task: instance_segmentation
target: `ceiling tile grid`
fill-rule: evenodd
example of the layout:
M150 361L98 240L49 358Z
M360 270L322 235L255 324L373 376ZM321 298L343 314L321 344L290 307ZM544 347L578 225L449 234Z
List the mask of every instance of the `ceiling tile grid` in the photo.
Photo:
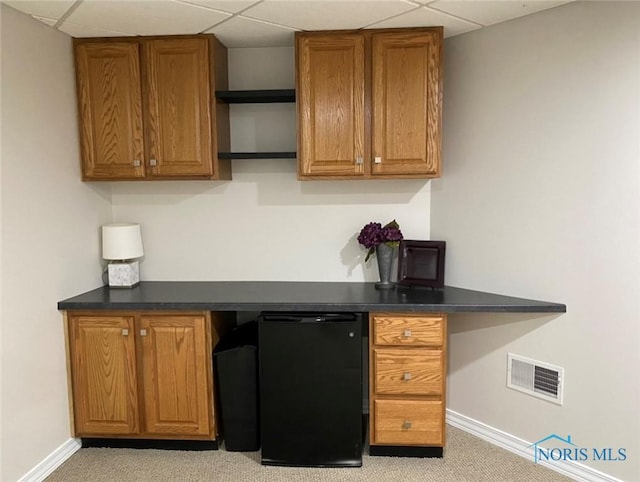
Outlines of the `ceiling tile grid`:
M561 0L299 0L73 0L0 0L0 1L74 37L88 37L134 35L165 35L214 33L228 48L292 46L295 30L325 30L435 26L443 26L446 38L569 3Z

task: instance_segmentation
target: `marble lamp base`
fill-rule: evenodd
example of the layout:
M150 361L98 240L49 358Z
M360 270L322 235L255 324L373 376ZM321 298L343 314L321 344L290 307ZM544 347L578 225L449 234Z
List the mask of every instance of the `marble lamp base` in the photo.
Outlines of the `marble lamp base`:
M108 279L109 287L116 288L131 288L140 283L139 272L139 261L130 261L128 262L113 262L108 264Z

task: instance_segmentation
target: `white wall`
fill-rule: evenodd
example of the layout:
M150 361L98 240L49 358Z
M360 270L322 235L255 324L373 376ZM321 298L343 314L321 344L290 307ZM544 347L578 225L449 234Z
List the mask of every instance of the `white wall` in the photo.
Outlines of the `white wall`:
M62 319L56 308L57 301L100 285L99 226L111 220L109 187L82 183L80 177L76 108L71 38L2 4L1 8L2 80L1 264L2 372L1 412L2 481L16 481L69 439L67 390Z
M382 181L323 181L301 182L297 180L295 160L233 160L233 182L112 183L115 221L133 221L141 223L146 256L141 265L141 278L149 280L353 280L378 280L377 267L374 259L363 265L365 251L355 239L360 229L369 221L387 222L396 218L406 238L429 239L429 181L420 180ZM249 106L232 105L232 149L238 151L295 151L295 113L293 104L265 104ZM292 48L229 49L230 89L294 88L294 54Z
M639 479L640 461L640 134L640 4L629 2L577 2L445 41L444 177L432 183L431 237L448 240L446 284L568 304L566 314L558 316L451 316L448 408L532 442L553 433L570 436L581 447L627 447L629 459L624 462L587 463L596 469L629 481ZM506 389L506 358L509 351L565 367L565 404L559 406Z

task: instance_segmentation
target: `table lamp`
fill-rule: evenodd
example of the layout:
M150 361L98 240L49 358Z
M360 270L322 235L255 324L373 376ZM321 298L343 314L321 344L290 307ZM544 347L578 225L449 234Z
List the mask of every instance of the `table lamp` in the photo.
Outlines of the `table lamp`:
M139 265L137 259L143 256L143 249L140 225L133 223L116 223L102 226L102 258L110 261L107 266L108 274L108 283L110 287L125 288L130 288L135 286L140 283L139 272Z

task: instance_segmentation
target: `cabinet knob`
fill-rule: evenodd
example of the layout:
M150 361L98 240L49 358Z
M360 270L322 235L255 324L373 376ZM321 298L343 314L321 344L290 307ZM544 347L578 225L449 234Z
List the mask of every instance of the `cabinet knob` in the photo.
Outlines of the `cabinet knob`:
M377 164L381 164L382 162L382 158L380 156L376 156L374 159L374 163Z
M143 336L147 336L147 330L145 329L141 329L140 331L140 335Z
M411 429L412 426L412 422L407 420L406 419L403 423L402 428L405 429Z
M412 336L412 331L409 329L405 329L403 335L406 338L408 338Z
M122 335L124 336L128 336L129 332L129 330L127 329L122 329Z
M362 165L363 163L363 157L356 157L355 161L357 165Z
M403 380L407 381L412 379L412 376L410 372L405 372L403 375Z
M141 165L141 161L137 159L135 160L133 160L133 166L136 167L140 167Z
M150 159L149 164L152 168L153 167L157 166L157 160L155 159Z

